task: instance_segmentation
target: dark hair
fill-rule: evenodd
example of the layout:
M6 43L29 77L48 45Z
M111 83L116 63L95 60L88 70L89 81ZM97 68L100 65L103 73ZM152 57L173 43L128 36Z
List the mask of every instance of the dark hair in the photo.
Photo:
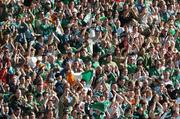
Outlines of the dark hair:
M29 94L28 92L26 96L28 97L33 95L33 94L29 92Z
M91 116L85 115L84 114L83 119L86 119Z
M125 113L130 113L128 112L132 110L132 108L131 107L127 107L125 110Z

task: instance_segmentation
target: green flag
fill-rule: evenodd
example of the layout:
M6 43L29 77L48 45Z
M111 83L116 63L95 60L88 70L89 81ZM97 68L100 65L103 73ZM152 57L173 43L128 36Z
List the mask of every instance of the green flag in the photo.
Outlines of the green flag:
M108 18L105 16L101 16L100 19L100 21L104 21Z
M109 84L117 82L116 81L116 77L114 73L111 73L109 76L108 80L105 82Z
M127 67L129 75L130 74L135 73L137 70L137 66L134 64L128 64Z
M71 1L72 0L60 0L65 4L69 4Z
M175 29L171 29L168 31L169 33L170 34L173 36L176 34L176 30Z
M100 66L99 62L97 61L92 64L93 68L98 68L96 67Z
M93 71L91 70L87 70L89 71L86 71L81 74L82 76L82 80L83 80L88 84L90 84L91 80L93 76Z
M91 12L90 14L89 12L85 17L83 21L87 24L90 20L92 16Z
M90 105L90 107L101 112L105 112L107 108L108 106L109 108L110 102L107 100L103 102L96 102Z

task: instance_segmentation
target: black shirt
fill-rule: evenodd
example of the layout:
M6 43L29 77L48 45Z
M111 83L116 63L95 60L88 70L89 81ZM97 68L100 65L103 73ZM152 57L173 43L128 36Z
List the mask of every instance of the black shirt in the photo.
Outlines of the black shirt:
M128 16L125 17L124 15L125 11L124 10L120 12L119 13L119 19L121 23L122 27L123 26L126 24L128 24L132 21L133 17L132 13L128 13Z

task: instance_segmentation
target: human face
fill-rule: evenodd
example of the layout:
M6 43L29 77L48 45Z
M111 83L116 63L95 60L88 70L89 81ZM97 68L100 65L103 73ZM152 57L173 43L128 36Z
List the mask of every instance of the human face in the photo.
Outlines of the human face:
M112 55L110 55L107 57L107 61L110 62L112 61Z
M131 55L128 59L128 63L131 63L129 64L133 63L133 57Z
M165 72L163 75L165 80L169 80L170 74L169 72Z
M27 115L22 117L24 118L22 119L29 119L29 116Z
M4 85L4 88L6 92L9 92L9 88L10 89L8 84Z
M120 79L118 82L119 85L122 86L125 84L125 79Z
M15 96L17 96L15 97L19 99L22 95L21 90L19 89L17 90L16 91Z
M129 95L130 97L134 97L135 95L134 91L129 91Z
M143 85L144 87L148 86L148 80L144 80Z
M68 114L64 114L63 119L68 119L69 118ZM74 116L73 115L73 117L74 117Z
M161 67L161 62L159 61L156 62L156 67L159 68Z
M138 27L136 25L134 28L133 26L133 31L134 33L138 32Z
M49 83L49 87L52 91L54 88L54 83L50 82L52 83Z
M58 3L58 8L59 8L63 9L64 5L62 1L59 0Z
M53 119L54 115L54 114L53 110L49 110L47 115L48 119Z
M118 47L115 51L116 55L120 54L121 53L119 48Z
M9 108L6 104L3 109L4 109L4 113L6 114L9 113Z
M29 95L28 97L28 101L31 102L33 101L33 95Z
M123 9L124 10L128 10L129 8L127 4L124 4Z
M99 91L102 92L103 90L103 86L101 84L99 87Z
M67 69L71 69L71 64L70 63L66 63L66 67Z
M25 84L25 77L22 77L21 81L20 79L20 84Z
M77 58L80 58L80 52L77 52L76 55Z
M117 91L117 87L118 88L116 84L113 84L112 86L112 90Z
M15 115L20 116L21 114L21 108L19 108L15 111Z
M79 62L77 61L74 62L74 67L77 68L79 67Z
M33 111L32 114L28 117L31 119L35 119L35 113Z
M71 4L69 5L72 10L74 7L74 2L73 1L69 3Z
M37 90L40 92L42 92L43 88L43 83L41 83L37 85Z
M168 109L168 103L166 102L164 102L163 105L162 105L164 110Z
M127 76L128 72L129 71L125 68L122 73L124 75L122 76Z
M96 70L96 74L101 74L102 72L102 71L101 67L97 67Z

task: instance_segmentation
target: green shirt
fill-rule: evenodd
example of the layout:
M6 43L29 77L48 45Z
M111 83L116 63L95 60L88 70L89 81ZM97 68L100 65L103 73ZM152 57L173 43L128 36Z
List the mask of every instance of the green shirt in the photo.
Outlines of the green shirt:
M69 18L63 18L61 21L61 25L63 28L67 26L70 22Z
M44 24L44 23L40 25L40 27L42 31L43 35L49 35L50 33L49 28L50 30L50 25L48 24Z
M11 95L11 93L10 92L7 92L3 93L3 96L4 102L8 102Z
M163 70L162 69L158 69L154 67L152 68L150 68L149 71L149 75L152 76L154 76L152 75L156 76L160 77L163 72Z
M96 69L99 65L100 67L100 65L98 61L94 61L96 62L93 62L92 66L94 66L92 67Z
M110 73L108 76L108 80L106 80L106 83L111 84L116 82L116 75L114 73Z
M105 53L106 54L110 54L114 53L115 46L113 44L111 47L107 48L104 49Z
M126 87L124 86L122 86L118 88L118 93L121 93L119 92L123 93L127 91Z
M43 72L42 74L41 72L41 76L43 79L44 80L48 79L47 78L47 72Z
M178 76L172 76L170 79L172 80L174 87L178 84L180 84L180 75L176 75Z
M57 58L56 63L61 67L62 67L63 61L58 59Z
M134 73L136 73L137 67L135 64L128 64L127 66L128 72L129 74Z
M176 20L175 22L175 26L179 29L180 29L180 20Z
M165 71L170 73L170 75L172 75L175 69L170 68L166 68Z
M95 112L93 115L94 119L105 119L105 114L103 113L99 115L98 116Z
M91 57L89 56L81 56L80 59L82 59L83 62L87 62L87 61L91 60Z
M112 61L108 63L110 65L114 67L117 67L117 64L114 62Z
M64 4L68 4L72 1L74 0L61 0Z

